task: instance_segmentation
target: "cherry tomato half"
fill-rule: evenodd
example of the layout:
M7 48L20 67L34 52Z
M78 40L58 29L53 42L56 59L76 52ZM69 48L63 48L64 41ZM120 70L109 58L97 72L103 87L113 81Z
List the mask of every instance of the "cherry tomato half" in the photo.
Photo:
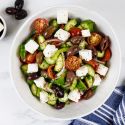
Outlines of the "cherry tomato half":
M55 79L55 75L53 71L54 65L50 65L52 66L49 66L47 70L47 75L48 73L49 78L54 79Z
M103 61L105 62L110 60L112 54L110 49L108 49L110 48L106 49L105 54L102 60Z
M90 65L96 70L97 69L99 64L94 60L93 59L89 61L86 63Z
M81 36L81 29L76 27L72 27L74 28L71 28L69 32L70 32L71 36L72 37L77 36Z
M33 27L37 32L38 33L44 32L43 31L44 29L48 27L46 26L50 25L48 24L48 20L47 20L43 18L40 18L36 19L33 23Z
M37 60L36 59L37 52L36 52L33 54L28 53L26 57L26 63L33 63Z

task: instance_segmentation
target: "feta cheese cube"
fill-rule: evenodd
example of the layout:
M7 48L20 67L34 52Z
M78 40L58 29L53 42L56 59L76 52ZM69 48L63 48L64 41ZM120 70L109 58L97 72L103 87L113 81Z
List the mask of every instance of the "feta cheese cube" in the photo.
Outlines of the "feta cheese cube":
M97 74L95 74L94 79L93 87L94 86L99 86L102 80L101 79L99 75Z
M57 13L57 23L60 24L67 24L68 20L68 11L66 10L58 10Z
M48 93L44 91L40 92L40 101L41 103L45 103L48 102Z
M55 33L54 37L56 37L61 40L64 41L68 40L69 36L70 38L70 33L62 29L60 29Z
M78 102L80 98L80 91L79 93L78 89L74 89L76 90L71 91L68 96L69 99L75 102Z
M0 33L4 28L3 24L0 22Z
M42 88L44 88L44 86L46 83L45 79L43 78L45 77L41 77L39 78L35 80L34 79L34 83L35 83L37 87Z
M37 50L39 46L34 40L30 39L25 45L25 50L30 53L32 54Z
M90 31L88 29L80 31L82 32L82 36L85 37L90 37L91 35Z
M28 68L27 73L31 73L38 72L38 64L36 63L31 63L33 64L28 64Z
M92 58L92 50L83 49L79 51L79 56L80 54L81 58L87 61L90 61Z
M49 57L53 56L58 49L57 49L55 45L50 45L48 44L44 50L43 53L45 57Z
M80 68L76 70L76 76L80 77L85 76L86 76L88 72L88 68L85 66L84 66L80 67Z
M108 71L108 67L104 66L103 64L99 64L97 71L97 73L98 73L103 76L105 76Z

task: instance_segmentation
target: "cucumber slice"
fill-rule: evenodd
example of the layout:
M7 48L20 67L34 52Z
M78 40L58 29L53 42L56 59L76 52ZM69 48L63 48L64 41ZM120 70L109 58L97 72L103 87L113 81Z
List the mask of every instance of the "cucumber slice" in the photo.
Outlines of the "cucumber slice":
M93 84L93 80L92 76L88 75L85 77L85 80L87 84L88 88L91 88Z
M81 49L85 49L88 44L87 43L84 39L81 43L80 41L79 48Z
M36 95L39 99L40 97L41 88L38 88L37 91Z
M70 85L70 89L71 91L75 89L77 84L77 78L74 78L74 79L71 86Z
M87 88L85 84L85 83L80 80L79 81L76 87L80 90L82 91L87 90Z
M57 72L60 72L64 65L64 57L61 53L56 61L55 68L53 69Z
M44 50L46 48L47 44L45 41L45 38L41 35L39 35L38 38L38 43L40 47L41 50Z
M103 58L105 53L104 51L100 52L102 51L97 51L97 57L99 58Z
M50 25L56 27L57 29L59 25L58 24L56 19L51 19L50 21Z
M64 29L67 31L68 31L73 27L77 25L77 19L73 19L69 20L69 22L65 25Z
M87 64L85 65L88 69L88 74L93 77L95 76L95 71L92 66L91 66Z
M49 65L45 60L42 62L43 63L39 65L40 68L44 70L48 68L49 66Z
M25 64L21 66L21 70L26 76L27 72L28 66L29 65Z
M32 86L30 85L34 84L34 81L32 80L27 79L27 80L28 85Z
M66 102L68 99L68 95L69 94L65 93L63 98L59 98L59 101L62 102Z
M36 85L34 84L32 84L31 87L31 91L34 96L38 95L37 94L37 89L38 89Z
M48 97L48 102L46 102L50 105L55 105L57 100L57 96L56 98L55 94L49 94Z
M21 60L25 60L26 58L26 52L24 43L20 45L19 51L19 55L21 59Z

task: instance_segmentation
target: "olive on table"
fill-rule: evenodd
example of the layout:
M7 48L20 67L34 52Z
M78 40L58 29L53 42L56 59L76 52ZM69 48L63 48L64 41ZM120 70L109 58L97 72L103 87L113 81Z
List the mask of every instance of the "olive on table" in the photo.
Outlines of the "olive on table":
M92 33L90 37L88 37L87 41L89 45L95 46L99 45L99 44L102 40L102 36L100 34L93 32L95 33Z
M53 84L51 88L55 93L57 97L62 98L64 97L64 90L55 84Z
M17 10L16 8L12 7L7 7L9 8L5 8L7 9L5 10L7 14L12 15L16 14Z
M67 53L66 54L67 58L69 56L72 56L78 53L80 49L77 45L73 45L75 46L70 47Z
M19 11L15 14L15 18L18 20L24 19L27 15L27 11L25 10L21 10Z
M71 38L70 41L73 45L78 45L84 38L81 36L75 36Z
M56 105L55 106L56 109L60 109L64 108L65 104L64 102L57 101Z
M28 79L30 80L34 80L40 77L38 73L32 73L28 75Z
M24 4L24 0L16 0L15 3L15 7L17 10L21 10L23 8Z
M42 52L38 52L36 55L36 62L37 64L41 64L43 60L43 53Z
M44 30L43 35L45 38L46 39L48 39L52 36L56 29L54 26L50 26Z

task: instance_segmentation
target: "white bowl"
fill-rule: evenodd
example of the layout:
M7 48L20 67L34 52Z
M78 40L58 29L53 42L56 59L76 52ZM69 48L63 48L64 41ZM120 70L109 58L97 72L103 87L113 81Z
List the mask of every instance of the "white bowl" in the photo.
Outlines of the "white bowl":
M63 120L72 119L80 117L85 116L92 112L98 108L106 101L113 91L116 86L119 76L121 64L121 54L119 45L118 40L111 26L105 19L95 12L76 6L59 6L57 7L51 7L34 15L23 24L16 35L12 45L11 51L10 62L10 72L12 80L18 94L24 101L26 103L35 111L36 111L40 114L43 114L49 117L54 119ZM30 32L30 27L32 23L36 18L41 17L48 18L52 17L56 17L56 13L58 9L63 9L61 8L67 9L69 13L70 17L78 17L82 19L91 19L95 21L100 30L110 37L110 38L112 42L111 51L112 49L112 55L110 68L107 77L102 83L97 90L96 94L90 99L85 101L86 100L81 101L77 103L72 103L69 105L65 106L65 108L61 110L57 110L46 104L42 104L34 97L32 95L28 86L24 80L24 79L20 70L20 62L17 55L19 45L20 45Z

